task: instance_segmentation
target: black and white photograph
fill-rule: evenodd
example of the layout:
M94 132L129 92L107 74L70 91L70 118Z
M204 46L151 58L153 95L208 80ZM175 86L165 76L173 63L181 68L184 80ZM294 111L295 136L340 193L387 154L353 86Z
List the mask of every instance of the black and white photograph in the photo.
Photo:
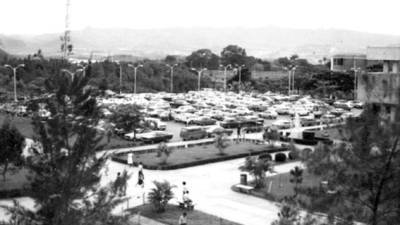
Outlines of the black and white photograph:
M400 225L400 0L92 0L0 0L0 225Z

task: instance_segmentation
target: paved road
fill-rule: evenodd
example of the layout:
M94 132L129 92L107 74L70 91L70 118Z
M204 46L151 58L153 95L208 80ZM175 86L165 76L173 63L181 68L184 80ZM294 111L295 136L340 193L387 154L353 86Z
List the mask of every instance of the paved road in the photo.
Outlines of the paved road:
M145 192L147 193L153 185L150 183L154 180L166 180L178 186L174 191L177 198L181 198L181 185L182 181L186 181L191 197L196 204L196 208L205 212L246 225L268 225L277 218L277 213L279 210L275 203L258 198L234 192L229 188L233 185L239 183L240 174L238 167L244 162L243 158L229 161L176 170L166 171L156 171L144 170L145 178ZM137 168L129 168L124 165L113 162L108 162L108 174L104 176L103 182L108 182L116 178L116 173L122 171L127 168L133 175L128 183L127 194L132 197L129 206L142 204L142 199L138 197L140 192L140 188L135 186L137 179ZM276 169L278 173L288 172L292 168L301 163L288 163L288 164L277 166Z

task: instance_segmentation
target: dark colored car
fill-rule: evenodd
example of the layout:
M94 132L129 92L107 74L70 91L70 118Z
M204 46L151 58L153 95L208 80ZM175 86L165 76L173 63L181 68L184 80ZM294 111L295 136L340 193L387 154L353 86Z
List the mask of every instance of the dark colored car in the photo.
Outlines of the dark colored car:
M169 133L161 131L152 131L154 132L149 132L140 136L140 140L144 143L155 143L166 142L172 139L173 135Z
M195 119L190 121L190 122L188 123L202 126L209 125L214 125L216 124L216 120L210 118L204 117L202 118Z
M225 120L221 122L220 121L220 126L224 128L231 128L229 129L240 127L241 124L240 121L233 119L227 119L229 120Z
M216 126L212 126L214 127L211 127L206 130L208 138L209 137L214 137L218 134L224 134L228 136L232 135L233 131L234 130L228 129L226 129L222 127Z

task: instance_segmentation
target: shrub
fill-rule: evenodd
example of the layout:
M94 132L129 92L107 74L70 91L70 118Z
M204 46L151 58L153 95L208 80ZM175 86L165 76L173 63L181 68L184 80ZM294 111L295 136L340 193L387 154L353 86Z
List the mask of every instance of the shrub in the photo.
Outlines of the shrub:
M283 153L277 153L275 156L275 161L278 162L285 162L287 158L285 154Z
M175 186L171 185L168 181L161 182L155 181L153 181L155 187L151 189L151 190L148 195L148 199L149 201L153 206L156 212L160 213L165 211L165 209L170 199L174 197L172 190Z

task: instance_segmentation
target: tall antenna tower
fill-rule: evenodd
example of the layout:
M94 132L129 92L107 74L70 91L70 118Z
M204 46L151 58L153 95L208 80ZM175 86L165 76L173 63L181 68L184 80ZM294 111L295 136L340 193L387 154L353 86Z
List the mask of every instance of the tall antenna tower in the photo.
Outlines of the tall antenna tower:
M68 56L72 54L73 45L72 44L70 35L69 20L69 14L70 4L70 0L66 0L66 9L65 22L65 26L64 35L60 37L61 43L61 50L63 59L67 59Z

